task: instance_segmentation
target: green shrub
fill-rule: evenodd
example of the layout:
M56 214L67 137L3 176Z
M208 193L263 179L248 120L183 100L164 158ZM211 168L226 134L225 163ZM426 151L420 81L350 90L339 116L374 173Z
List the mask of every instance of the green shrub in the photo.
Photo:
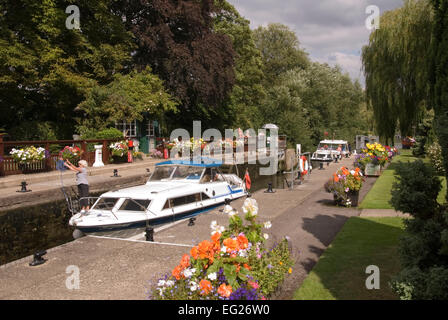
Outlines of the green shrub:
M429 157L431 165L436 171L439 175L445 175L445 167L444 169L442 154L440 145L437 141L428 147L427 152L427 156Z
M390 202L395 209L402 212L409 213L414 216L422 218L431 216L435 212L438 207L437 198L442 187L441 182L434 169L424 164L420 159L414 162L404 163L399 162L396 171L397 178L392 187L392 197Z
M448 217L446 208L437 204L437 197L441 187L441 182L434 169L419 160L413 163L399 163L396 172L398 176L397 181L393 186L391 203L396 210L410 213L413 218L405 221L405 234L400 240L399 251L401 263L403 269L390 283L392 290L398 294L401 299L448 299Z
M92 139L122 139L123 137L123 133L119 130L115 128L111 127L112 128L109 128L98 131L94 129L85 129L81 134L81 138L87 140Z

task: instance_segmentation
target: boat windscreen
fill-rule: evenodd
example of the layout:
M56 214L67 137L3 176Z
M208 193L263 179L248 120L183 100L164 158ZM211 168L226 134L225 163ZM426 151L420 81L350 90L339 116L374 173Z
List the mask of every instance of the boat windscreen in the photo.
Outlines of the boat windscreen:
M155 170L149 179L149 181L158 181L170 178L173 172L176 168L175 166L159 166L161 167L156 167Z
M146 210L151 202L151 200L146 200L130 199L126 199L123 203L119 209L119 210L130 211L146 211Z
M92 208L92 209L103 210L111 210L115 205L119 199L120 198L99 198L98 200Z
M203 170L205 169L201 167L185 166L178 166L172 177L172 179L177 180L181 180L185 179L190 180L198 180L201 178Z

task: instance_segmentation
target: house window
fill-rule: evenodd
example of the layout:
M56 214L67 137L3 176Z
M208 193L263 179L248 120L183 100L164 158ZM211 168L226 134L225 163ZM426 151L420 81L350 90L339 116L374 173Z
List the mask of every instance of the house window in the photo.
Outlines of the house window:
M149 122L148 120L147 129L147 135L153 137L155 136L155 129L154 122L150 120Z
M124 136L131 137L136 137L137 135L137 126L136 121L129 122L123 121L119 122L117 122L116 121L115 126L118 130L122 131Z

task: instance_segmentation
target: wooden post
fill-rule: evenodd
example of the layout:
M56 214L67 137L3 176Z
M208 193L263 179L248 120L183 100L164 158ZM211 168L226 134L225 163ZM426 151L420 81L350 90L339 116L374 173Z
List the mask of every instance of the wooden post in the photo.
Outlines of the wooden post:
M81 147L82 153L81 159L84 160L88 161L87 148L87 144L85 140L84 139L81 143Z
M47 142L45 146L45 156L49 155L48 158L46 156L45 161L45 167L46 165L45 171L50 171L52 170L51 163L51 159L50 144Z
M109 164L109 157L108 142L107 140L103 140L102 156L102 160L104 164Z
M0 134L0 176L5 176L4 163L4 150L3 135Z

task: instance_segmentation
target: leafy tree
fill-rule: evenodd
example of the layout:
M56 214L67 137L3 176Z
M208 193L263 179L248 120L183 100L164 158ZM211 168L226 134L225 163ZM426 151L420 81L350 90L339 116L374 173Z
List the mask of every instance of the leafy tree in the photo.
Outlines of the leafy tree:
M374 111L376 128L381 136L392 140L398 127L403 135L409 135L413 126L417 124L420 105L427 103L428 95L428 75L427 52L430 44L433 16L429 0L406 0L403 7L395 10L384 13L381 17L381 27L371 33L368 45L363 48L362 57L366 80L366 92L368 100Z
M295 33L286 26L278 23L270 24L266 27L260 26L254 32L255 40L257 47L261 52L263 61L263 71L265 75L265 84L268 86L272 84L282 73L296 68L303 69L309 64L308 54L304 50L300 48L300 43Z
M81 30L68 30L64 24L68 16L65 12L66 6L74 1L48 0L43 1L23 0L5 0L0 2L0 93L1 125L8 131L26 121L37 122L49 121L56 125L55 131L58 137L70 137L73 132L73 111L77 104L81 102L85 89L90 86L91 80L106 83L112 80L114 74L123 70L130 61L130 53L133 46L131 34L126 32L120 18L109 11L113 0L86 0L76 1L81 13Z
M215 4L217 11L214 23L214 29L218 32L228 35L232 41L233 47L236 53L235 68L235 82L230 97L225 103L230 111L235 115L232 125L244 128L259 128L262 124L262 120L258 109L266 95L263 85L264 74L263 73L263 64L260 50L256 47L253 32L249 27L250 22L242 17L240 15L236 9L225 0L215 0Z
M431 103L434 109L435 117L435 129L441 149L442 156L444 160L443 163L447 177L448 177L448 98L446 92L448 84L448 1L440 0L432 0L435 14L433 32L431 46L431 74L430 78L431 90ZM448 201L448 193L447 198Z
M234 52L231 41L228 36L214 31L213 26L213 16L217 13L212 0L195 1L179 0L122 0L116 2L115 11L123 18L126 29L132 32L135 36L137 48L133 55L134 64L138 68L151 67L154 73L162 79L169 93L181 101L180 108L182 113L169 115L177 125L191 125L192 119L203 120L207 123L212 124L212 117L217 115L225 117L218 108L231 92L235 80L234 67Z
M151 115L152 118L159 119L163 118L164 114L169 111L176 112L178 103L165 90L163 86L163 82L156 76L152 74L149 67L141 72L133 71L127 75L117 74L112 82L105 86L95 85L87 91L85 100L78 105L77 110L83 112L83 117L79 119L78 131L82 134L88 133L90 127L99 130L105 129L112 125L117 121L126 121L143 120L144 114Z

